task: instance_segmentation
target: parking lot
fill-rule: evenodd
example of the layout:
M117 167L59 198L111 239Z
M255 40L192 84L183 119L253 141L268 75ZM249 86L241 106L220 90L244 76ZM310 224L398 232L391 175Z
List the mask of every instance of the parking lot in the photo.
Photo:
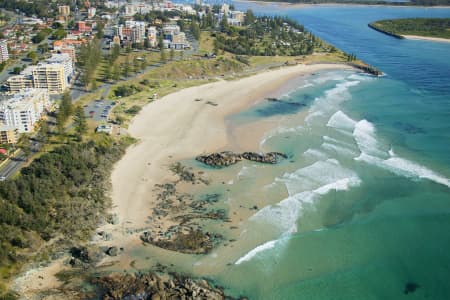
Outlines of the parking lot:
M83 107L84 111L87 117L92 119L95 121L107 121L108 119L109 114L111 110L115 104L116 103L110 100L96 100Z

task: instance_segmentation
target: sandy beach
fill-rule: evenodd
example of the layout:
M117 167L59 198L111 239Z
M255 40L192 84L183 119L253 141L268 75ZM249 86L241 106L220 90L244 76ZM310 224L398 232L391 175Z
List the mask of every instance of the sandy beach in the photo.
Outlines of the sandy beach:
M315 64L290 66L268 71L244 78L232 81L223 80L200 86L188 88L166 96L145 106L133 120L128 129L129 133L140 141L128 149L125 155L114 167L111 178L112 184L111 196L113 201L111 213L118 215L119 224L105 224L97 230L112 233L112 240L104 241L99 238L92 242L99 246L115 246L130 249L141 244L140 235L143 231L157 232L167 230L173 223L170 215L150 220L153 209L157 207L158 201L154 185L172 181L176 177L169 169L170 165L185 159L189 159L201 154L224 150L245 151L259 151L259 142L267 131L276 126L276 121L270 118L259 124L251 124L237 128L230 127L227 117L251 106L267 97L272 96L290 80L324 70L353 69L346 64ZM62 260L58 260L45 267L35 269L22 275L15 283L16 289L28 295L40 290L56 288L62 284L53 277L62 267ZM108 257L99 264L115 262L115 267L126 269L135 258L127 251L119 258ZM237 223L241 217L248 217L249 212L245 211L244 215L239 214L231 217L231 224ZM189 184L180 183L180 189ZM27 282L36 282L36 284L27 284Z
M148 227L148 217L155 204L154 185L171 179L174 175L167 169L172 163L206 153L223 150L229 143L226 127L226 116L241 111L257 102L292 78L328 69L349 69L349 66L341 64L317 64L315 65L298 65L269 71L234 81L221 81L196 87L189 88L169 95L144 107L129 126L129 133L140 141L136 145L132 146L114 168L112 175L112 193L113 207L112 212L118 215L120 222L119 228L136 229ZM117 239L119 233L115 225L114 241L121 243Z
M450 39L442 38L428 37L412 35L403 35L404 38L408 39L421 40L428 41L441 42L445 42L449 43L450 41Z

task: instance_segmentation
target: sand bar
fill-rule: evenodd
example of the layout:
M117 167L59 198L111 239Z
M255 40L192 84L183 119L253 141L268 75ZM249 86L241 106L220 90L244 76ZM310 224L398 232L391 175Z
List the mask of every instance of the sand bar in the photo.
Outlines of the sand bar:
M450 43L450 39L443 38L429 37L413 35L401 35L405 38L408 39L421 40L428 41L441 42L445 42Z

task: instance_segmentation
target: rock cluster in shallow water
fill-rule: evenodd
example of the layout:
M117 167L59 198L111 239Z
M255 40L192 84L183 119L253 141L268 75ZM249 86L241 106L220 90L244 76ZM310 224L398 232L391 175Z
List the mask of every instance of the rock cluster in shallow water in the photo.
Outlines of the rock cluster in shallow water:
M257 162L271 164L276 164L281 160L287 158L285 154L277 152L261 153L252 152L236 153L229 151L223 151L225 152L212 153L212 154L197 156L195 159L209 166L216 167L220 168L228 166L233 165L244 159Z

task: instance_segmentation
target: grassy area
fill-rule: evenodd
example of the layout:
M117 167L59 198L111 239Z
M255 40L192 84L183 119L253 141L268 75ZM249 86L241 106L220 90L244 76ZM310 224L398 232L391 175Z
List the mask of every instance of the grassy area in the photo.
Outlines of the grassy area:
M214 38L211 34L211 32L206 31L202 31L201 34L199 42L199 46L200 54L208 54L213 53L214 47Z
M374 22L369 25L380 31L393 35L414 35L428 37L432 37L450 39L450 18L410 18L406 19L384 20Z
M154 100L154 94L159 98L181 89L206 83L216 80L217 77L227 74L232 74L240 72L243 68L242 64L234 60L223 57L215 59L206 59L200 58L175 61L170 61L156 68L129 80L116 83L111 88L108 98L116 100L118 104L113 110L112 115L112 119L119 120L125 127L127 122L134 116L134 108L130 114L130 109L134 107L141 107ZM121 87L128 88L134 94L124 97L118 97L115 92Z

